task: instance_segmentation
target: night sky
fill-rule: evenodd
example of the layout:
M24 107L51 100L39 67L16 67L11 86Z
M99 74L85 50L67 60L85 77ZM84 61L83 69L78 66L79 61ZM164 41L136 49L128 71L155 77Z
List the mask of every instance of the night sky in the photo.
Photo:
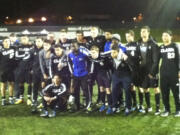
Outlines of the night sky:
M8 16L12 18L26 17L35 16L48 15L46 16L59 15L72 15L79 16L91 14L97 14L110 15L114 17L120 17L123 19L128 19L134 17L132 16L137 16L138 13L143 13L144 16L147 21L168 21L168 20L173 18L173 19L180 14L180 0L1 0L0 3L1 7L0 8L0 14L1 18Z

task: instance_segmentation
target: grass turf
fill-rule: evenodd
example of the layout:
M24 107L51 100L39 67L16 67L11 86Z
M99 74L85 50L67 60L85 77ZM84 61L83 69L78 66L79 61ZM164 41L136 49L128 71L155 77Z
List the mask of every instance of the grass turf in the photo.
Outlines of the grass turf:
M166 118L163 118L159 116L154 116L154 112L146 114L142 114L135 112L128 116L124 116L123 112L116 114L108 116L104 113L94 112L87 114L83 112L77 112L73 113L67 112L61 112L57 114L57 117L53 118L43 118L39 117L39 114L31 114L30 107L25 104L18 105L0 106L0 135L111 135L169 135L176 135L180 134L180 118L176 118L172 115ZM151 89L151 103L154 111L154 93ZM172 113L174 111L174 107L173 103L172 94L171 96ZM163 107L161 102L161 108ZM95 96L94 101L96 98L96 94ZM95 90L96 92L96 87Z

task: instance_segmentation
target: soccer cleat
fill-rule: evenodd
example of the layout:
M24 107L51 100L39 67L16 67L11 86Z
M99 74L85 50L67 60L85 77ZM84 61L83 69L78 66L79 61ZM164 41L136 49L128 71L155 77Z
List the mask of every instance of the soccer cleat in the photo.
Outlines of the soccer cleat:
M173 116L176 117L180 117L180 111L176 111L175 115Z
M70 94L68 101L69 104L73 104L75 100L75 97L71 95Z
M147 112L152 112L152 110L153 112L152 107L148 107L150 108L147 108Z
M161 115L161 117L168 117L169 116L169 112L168 111L164 111Z
M120 113L120 108L118 106L117 108L113 107L112 109L113 113Z
M158 116L156 115L160 115L161 112L160 109L159 110L155 110L157 111L153 114L155 115Z
M133 112L137 110L137 106L136 105L132 107L131 110Z
M109 115L113 113L113 111L111 107L108 107L107 111L106 112L107 115Z
M139 112L145 114L143 113L147 113L146 112L143 106L141 104L138 109Z
M27 99L27 105L30 106L32 105L32 101L29 99Z
M14 102L13 98L9 98L9 104L13 105L14 103Z
M124 113L126 117L127 116L130 114L130 110L127 108L126 108Z
M50 112L48 116L50 118L51 118L56 116L56 112L54 110Z
M91 112L92 111L92 107L87 107L86 110L87 112Z
M49 111L45 110L40 114L40 117L47 117L48 116L48 112Z
M6 104L6 99L2 99L2 104L0 105L5 106Z
M44 108L43 107L43 104L41 102L37 108L40 109Z
M15 105L20 104L24 102L23 99L17 99L18 100L14 103L17 104Z
M102 105L99 110L99 112L101 112L105 111L106 107L105 105Z

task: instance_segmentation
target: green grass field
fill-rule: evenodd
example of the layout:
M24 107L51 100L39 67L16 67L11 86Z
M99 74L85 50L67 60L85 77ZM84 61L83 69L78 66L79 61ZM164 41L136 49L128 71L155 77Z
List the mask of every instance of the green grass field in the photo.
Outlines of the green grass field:
M94 112L87 114L83 112L69 113L71 112L59 112L56 118L43 118L39 117L39 114L31 114L30 108L25 103L20 105L10 105L4 107L0 106L0 135L180 135L180 118L176 118L171 114L168 118L163 118L159 116L154 116L154 113L142 114L135 112L128 116L124 116L123 112L116 114L108 116L104 113ZM154 93L155 92L151 91L151 103L154 110ZM171 97L172 111L174 113L174 107L172 98ZM94 100L95 100L97 95L94 95ZM161 110L163 107L161 101ZM96 87L95 90L96 92Z

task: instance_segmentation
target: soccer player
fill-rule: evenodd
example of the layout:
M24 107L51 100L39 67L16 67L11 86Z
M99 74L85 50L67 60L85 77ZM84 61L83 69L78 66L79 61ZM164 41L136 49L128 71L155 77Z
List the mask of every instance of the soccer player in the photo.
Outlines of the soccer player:
M52 47L56 44L55 37L56 36L52 33L48 33L47 38L47 39L50 43Z
M9 37L9 38L11 42L11 46L17 46L19 43L19 41L17 37L14 33L11 33Z
M178 49L175 43L172 42L172 32L168 30L164 32L163 31L162 37L163 45L160 46L160 51L162 60L162 64L160 68L160 84L162 95L163 103L165 107L165 111L161 114L162 117L166 117L171 113L169 101L170 89L172 90L173 95L175 103L176 111L174 116L176 117L180 117L180 102L179 85L180 85L178 80L179 78L179 70L180 72L179 63L179 56Z
M14 103L17 104L23 103L24 99L24 84L25 82L28 83L28 95L27 105L30 105L31 103L32 83L31 85L32 81L31 67L30 52L33 48L32 44L29 42L29 38L26 36L22 36L21 39L21 43L16 48L16 55L15 55L17 60L19 61L18 66L16 70L15 77L15 81L17 84L18 92L20 92L16 95L19 99Z
M104 48L104 52L106 52L110 50L111 50L112 38L112 31L110 30L105 32L105 36L106 42Z
M84 92L86 99L86 111L91 111L91 94L88 88L87 82L88 78L88 59L87 55L86 55L80 51L80 49L77 43L78 42L73 42L71 46L71 48L72 52L68 55L68 63L69 69L71 73L72 79L73 89L71 89L70 94L69 101L73 101L73 100L75 96L75 101L78 111L80 108L80 96L79 98L80 90L80 86Z
M137 109L136 93L135 86L138 87L139 87L140 83L139 76L140 76L139 71L139 66L141 57L139 45L138 47L137 42L135 42L135 36L134 31L130 30L126 32L125 35L127 43L126 46L126 53L128 57L128 61L131 67L132 77L132 83L131 94L133 102L133 108L132 108L133 110Z
M55 74L61 76L62 80L62 84L63 82L66 86L68 90L69 89L70 83L70 73L68 67L67 61L67 57L62 47L58 45L55 45L54 48L54 53L51 58L50 61L50 71L49 69L50 73L49 73L52 77Z
M49 74L50 72L49 73L50 67L50 60L52 56L52 52L51 43L49 40L44 40L43 47L43 48L39 53L39 59L40 67L42 75L42 80L41 87L44 88L47 84L51 83L51 76L53 76Z
M62 29L60 32L60 38L57 44L60 44L58 45L63 46L61 47L65 50L66 54L68 54L70 49L71 43L72 42L69 38L68 40L67 30L66 29Z
M105 101L106 94L107 94L108 106L106 113L106 114L110 114L113 113L112 110L112 101L111 86L111 82L110 67L112 67L108 64L110 64L108 55L105 53L101 53L99 52L99 48L96 46L92 46L91 51L91 56L90 60L92 63L91 73L92 72L96 72L96 77L97 83L100 88L100 97L103 104L100 108L99 111L102 112L106 110ZM109 55L110 57L110 52Z
M42 77L41 72L39 60L39 52L42 50L44 41L43 40L42 38L38 37L37 37L35 41L35 47L31 50L30 55L31 53L32 69L32 81L33 85L32 92L32 110L30 111L35 112L37 111L37 104L38 92L40 89Z
M145 113L145 109L144 111L142 104L143 104L143 93L145 93L145 98L147 106L147 112L152 112L152 108L150 102L150 91L149 93L150 88L153 88L155 92L155 96L156 108L155 115L159 115L160 113L160 91L158 87L158 83L159 61L159 48L157 44L150 35L150 28L147 26L145 26L141 28L141 33L140 31L141 38L138 43L140 47L141 56L140 69L139 69L141 72L141 76L140 94L139 92L140 100L140 104L139 111L143 113Z
M56 106L60 97L66 92L66 88L65 84L64 84L60 81L62 80L60 76L58 75L54 75L53 80L52 78L52 83L48 85L42 90L43 104L44 108L43 106L43 111L41 115L39 116L43 117L47 117L47 116L51 118L51 117L55 117L56 115ZM48 106L51 110L49 114L48 110Z
M123 89L125 93L125 105L126 103L125 110L125 115L129 115L131 111L132 104L131 97L131 82L132 84L131 77L131 72L128 64L127 63L127 59L128 59L127 55L123 52L123 50L119 48L118 44L113 44L112 47L111 55L112 57L112 76L112 88L113 106L113 112L116 112L118 107L117 106L119 91ZM118 88L120 83L122 87L121 89Z
M104 36L100 35L99 32L98 28L96 27L91 27L90 33L91 31L91 36L87 37L86 36L87 43L87 47L90 51L90 49L93 45L97 45L98 47L99 49L100 47L100 52L103 52L104 50L104 46L106 41Z
M1 87L2 103L2 105L6 105L7 104L6 101L6 89L7 87L5 86L8 86L9 92L9 102L10 104L14 104L13 96L14 82L14 75L13 71L14 73L15 59L15 48L14 48L11 46L9 45L11 45L10 40L9 38L5 38L3 41L3 47L0 52L0 67Z

